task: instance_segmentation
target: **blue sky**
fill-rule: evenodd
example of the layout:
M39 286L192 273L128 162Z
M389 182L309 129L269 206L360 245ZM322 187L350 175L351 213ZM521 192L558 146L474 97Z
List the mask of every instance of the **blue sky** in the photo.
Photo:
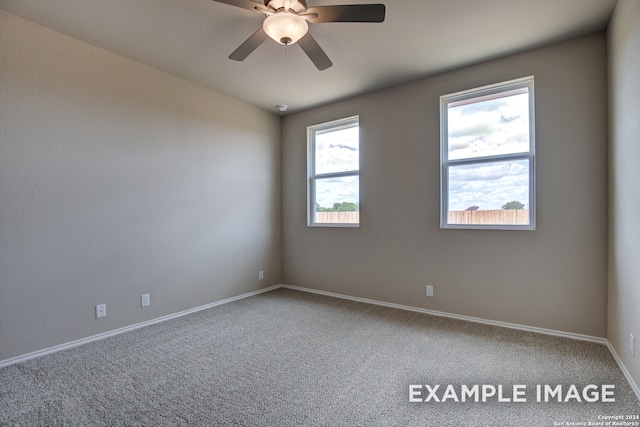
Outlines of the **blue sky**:
M341 172L359 169L359 127L351 127L337 131L325 132L317 132L316 137L316 157L315 161L316 173L326 173ZM335 178L317 181L316 188L316 202L323 207L332 207L334 203L351 202L355 203L359 202L359 189L357 177L346 177L344 178Z
M529 152L529 133L528 94L523 93L510 96L452 107L448 109L448 155L451 160ZM481 164L449 167L449 210L464 210L472 206L477 206L483 210L499 209L509 201L518 200L528 208L529 196L529 167L527 159L516 161L498 161Z

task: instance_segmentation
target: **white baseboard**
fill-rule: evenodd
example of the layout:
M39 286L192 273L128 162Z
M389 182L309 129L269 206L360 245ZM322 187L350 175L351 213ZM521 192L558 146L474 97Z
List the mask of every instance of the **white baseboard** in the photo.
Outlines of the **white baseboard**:
M75 347L123 333L131 331L147 326L162 322L180 317L203 310L270 291L281 287L281 285L275 285L270 287L247 293L179 312L121 328L103 333L84 338L33 352L12 358L0 361L0 368L23 362L32 359Z
M620 358L612 344L607 339L607 346L630 385L636 396L640 401L640 388L631 375L624 364L621 358Z
M300 291L323 295L381 306L399 309L461 320L514 329L567 338L576 340L593 342L599 344L606 345L613 356L635 394L640 401L640 389L636 383L612 345L608 339L599 337L554 330L504 322L490 320L415 307L386 302L364 298L356 297L330 292L289 285L282 285L282 287Z
M520 330L561 337L569 338L577 340L593 342L605 345L607 344L606 338L592 336L541 328L518 324L491 320L468 316L421 308L363 298L306 288L288 285L282 285L282 287L300 291L318 294L344 299L392 308L423 313L436 316L450 318L484 324Z
M330 292L289 285L275 285L270 287L229 298L154 319L81 339L47 348L12 358L0 361L0 368L23 362L32 359L75 347L151 325L180 317L203 310L274 290L282 287L295 290L381 306L417 312L432 315L520 330L602 344L607 346L637 397L640 401L640 389L610 342L605 338L516 324L490 320L415 307L386 302L365 298L356 297Z

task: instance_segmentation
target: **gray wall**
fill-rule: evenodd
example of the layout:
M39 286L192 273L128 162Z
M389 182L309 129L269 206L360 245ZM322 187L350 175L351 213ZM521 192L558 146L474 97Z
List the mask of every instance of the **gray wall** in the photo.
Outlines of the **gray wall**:
M636 0L620 0L609 27L610 161L610 173L609 200L610 208L608 326L608 338L637 384L640 384L640 219L640 117L640 3ZM636 337L636 356L632 358L629 350L629 333Z
M639 6L634 0L621 0L609 30L610 138L609 304L607 330L607 58L605 34L599 34L477 65L286 117L283 122L269 113L188 82L0 12L0 360L162 316L279 283L284 283L465 315L598 336L607 335L638 382L640 367L627 353L628 333L640 338L638 270L637 187L638 130ZM439 230L439 95L533 74L536 78L538 230L530 231ZM306 126L359 114L362 139L361 180L362 225L359 229L306 228ZM95 320L94 305L108 303L108 318ZM152 307L139 309L139 294L151 293ZM424 297L425 284L435 285L435 299ZM265 281L256 280L259 269L266 270Z
M607 61L605 33L598 34L426 78L409 84L287 116L283 124L283 276L287 284L476 317L602 337L606 335L607 229ZM537 231L440 230L439 225L439 99L440 95L530 75L535 75L537 154ZM306 223L306 126L358 114L361 120L361 225L359 229L307 228ZM435 285L435 298L425 298L425 284Z
M207 89L83 43L0 11L0 314L0 360L224 299L281 282L281 118ZM108 317L95 320L94 305L106 302ZM151 308L140 309L140 294L151 293ZM265 281L257 281L260 269L265 271Z

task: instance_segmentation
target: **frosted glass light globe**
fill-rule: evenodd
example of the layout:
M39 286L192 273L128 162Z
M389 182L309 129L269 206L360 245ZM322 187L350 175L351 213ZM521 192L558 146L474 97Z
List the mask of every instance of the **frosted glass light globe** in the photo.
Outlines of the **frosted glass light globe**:
M263 28L267 35L277 42L283 45L287 45L294 44L308 32L308 25L306 20L295 14L287 11L282 11L269 16L263 21Z

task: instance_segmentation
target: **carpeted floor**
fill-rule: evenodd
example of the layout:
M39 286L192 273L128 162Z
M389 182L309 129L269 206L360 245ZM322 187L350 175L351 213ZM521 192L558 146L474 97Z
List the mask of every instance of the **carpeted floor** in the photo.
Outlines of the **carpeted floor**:
M283 288L9 367L0 369L0 425L88 425L107 426L130 425L159 426L169 425L310 426L548 426L607 422L607 417L640 415L640 404L606 346L353 302ZM500 402L496 396L475 403L472 395L459 402L463 385L471 390L476 385L502 386L504 401L512 397L513 385L523 385L523 402ZM587 385L615 385L614 402L578 402L571 385L579 391ZM446 402L410 402L409 385L442 385L433 395ZM536 385L563 386L563 400L569 395L569 401L537 402ZM422 388L422 401L430 393Z

